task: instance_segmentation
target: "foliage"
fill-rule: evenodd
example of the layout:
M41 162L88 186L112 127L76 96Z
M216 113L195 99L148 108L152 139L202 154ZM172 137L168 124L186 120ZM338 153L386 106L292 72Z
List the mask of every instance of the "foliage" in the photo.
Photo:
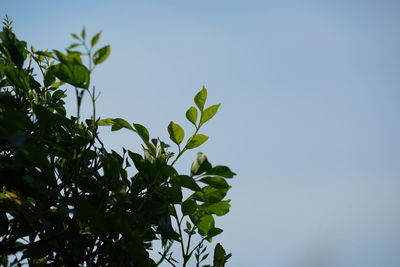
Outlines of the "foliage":
M84 28L80 35L71 34L76 41L63 52L56 50L36 51L33 46L28 49L27 42L18 40L11 28L11 22L7 17L0 38L0 261L5 266L20 266L25 263L35 266L156 266L165 261L176 267L179 260L169 251L175 243L181 248L181 265L186 266L192 257L199 267L208 255L207 242L211 243L213 237L221 233L222 229L215 227L214 217L224 215L229 211L230 203L225 197L230 187L226 180L236 175L227 166L212 166L204 154L199 152L188 175L179 173L174 167L175 162L188 150L197 148L208 140L208 136L200 133L201 127L216 114L219 104L206 107L207 91L204 87L194 98L194 105L187 110L186 117L194 127L193 133L185 140L185 131L179 124L171 122L167 128L171 141L177 145L177 153L171 152L169 146L159 139L151 139L148 130L142 125L119 118L99 119L96 114L96 91L90 79L91 72L110 55L110 45L95 50L101 34L97 34L89 40ZM98 126L111 126L112 131L126 129L138 135L143 143L143 153L139 154L125 148L122 153L107 150L98 134ZM77 116L68 116L63 99L69 94L74 89L77 103ZM223 267L229 257L221 245L217 244L214 250L213 267ZM93 105L93 113L90 119L83 120L80 115L82 99L85 94L89 96ZM157 240L162 243L159 260L150 258L149 251Z

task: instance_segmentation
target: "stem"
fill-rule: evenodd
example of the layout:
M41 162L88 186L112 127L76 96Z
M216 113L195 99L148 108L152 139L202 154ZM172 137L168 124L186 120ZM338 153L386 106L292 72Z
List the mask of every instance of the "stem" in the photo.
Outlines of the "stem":
M181 226L181 221L178 219L177 214L175 207L176 206L173 206L175 213L174 217L176 220L178 226L179 234L181 239L180 241L181 249L183 260L183 267L185 267L187 262L187 258L185 253L184 242Z
M204 242L205 238L204 236L201 241L198 243L200 244L198 244L193 248L189 254L190 255Z
M156 264L157 266L161 264L162 263L164 259L166 259L167 254L172 246L173 242L170 242L164 250L164 251L161 255L160 251L159 253L162 257L160 259Z
M80 111L81 99L79 95L79 92L77 87L75 87L76 98L77 102L77 116L78 122L79 124Z
M190 234L188 234L189 238L188 236L188 241L186 249L186 255L189 255L189 251L191 240L192 235Z
M171 261L167 258L164 259L173 266L176 267L176 265ZM159 254L161 254L160 252Z

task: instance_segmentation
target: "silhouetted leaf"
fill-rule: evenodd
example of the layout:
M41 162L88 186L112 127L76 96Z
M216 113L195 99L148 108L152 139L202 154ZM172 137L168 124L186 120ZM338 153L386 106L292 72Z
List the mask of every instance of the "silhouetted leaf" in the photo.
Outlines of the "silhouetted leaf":
M193 214L196 210L197 209L197 205L195 201L193 200L187 200L183 202L182 201L181 210L184 216L185 215L189 215Z
M198 191L202 189L197 185L196 181L192 178L192 177L184 175L180 175L178 176L173 177L170 179L170 183L176 185L184 187L190 189L194 191Z

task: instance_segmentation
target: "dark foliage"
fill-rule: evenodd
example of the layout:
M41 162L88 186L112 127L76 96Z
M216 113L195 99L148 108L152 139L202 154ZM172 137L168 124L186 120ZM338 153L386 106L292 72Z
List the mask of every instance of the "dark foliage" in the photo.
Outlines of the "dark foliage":
M208 93L204 87L193 99L197 107L190 107L185 116L194 126L194 133L184 142L184 130L178 124L171 122L168 127L170 138L177 146L177 153L169 152L166 144L158 139L150 139L150 135L144 126L126 121L120 118L102 119L96 117L96 93L89 76L96 66L106 60L110 53L110 45L93 51L100 38L100 33L87 40L85 28L80 35L71 34L76 41L64 51L37 51L16 37L11 28L11 22L7 17L0 38L0 261L5 266L20 266L26 264L37 266L156 266L165 261L176 267L178 260L169 252L173 243L181 247L181 265L186 266L190 258L194 259L198 266L207 258L206 241L211 242L212 237L221 233L221 229L215 227L214 217L226 214L229 210L229 200L224 199L230 187L226 180L236 175L227 167L211 165L203 154L199 153L188 175L180 174L173 166L186 150L197 148L209 138L199 133L200 127L216 114L219 104L204 108ZM124 148L122 154L106 149L98 134L98 127L109 125L113 131L127 129L141 137L144 151L139 154ZM93 103L93 116L83 121L79 112L84 94L88 95ZM68 116L63 99L72 91L77 99L77 116ZM214 250L213 267L224 266L229 257L218 243ZM158 261L149 257L149 251L158 239L163 244ZM182 194L182 190L187 190L188 194Z

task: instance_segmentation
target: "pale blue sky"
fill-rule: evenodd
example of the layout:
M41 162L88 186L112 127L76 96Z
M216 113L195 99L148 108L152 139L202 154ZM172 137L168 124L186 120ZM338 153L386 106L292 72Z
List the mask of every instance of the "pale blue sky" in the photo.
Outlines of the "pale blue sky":
M84 24L90 34L102 30L101 44L112 44L111 58L96 70L93 79L101 95L98 105L102 117L120 117L146 125L152 135L167 139L166 127L171 119L190 129L190 124L185 122L184 113L191 104L193 96L205 84L209 91L209 104L222 103L220 113L203 130L211 139L201 149L213 163L230 165L238 175L233 182L231 213L218 221L226 230L219 240L234 255L227 266L284 267L395 267L400 266L400 62L400 1L208 1L44 1L0 0L2 16L6 13L14 19L17 35L40 49L51 48L61 49L72 43L69 32L79 32ZM126 132L114 133L103 131L104 137L111 147L131 146L138 149L137 139ZM183 171L187 170L196 152L186 156L178 166Z

